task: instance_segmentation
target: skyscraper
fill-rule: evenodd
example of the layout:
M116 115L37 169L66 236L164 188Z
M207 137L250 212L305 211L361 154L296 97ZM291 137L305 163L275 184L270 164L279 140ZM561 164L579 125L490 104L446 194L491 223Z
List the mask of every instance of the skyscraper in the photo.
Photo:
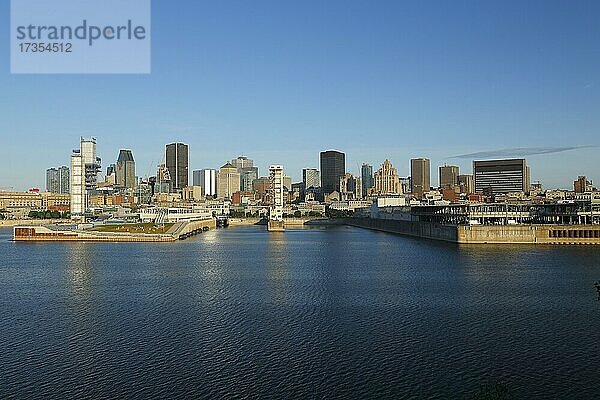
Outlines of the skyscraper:
M240 190L249 192L252 191L252 184L254 180L258 178L258 168L254 166L253 160L243 156L238 157L238 158L231 161L231 164L235 166L240 174Z
M96 138L91 138L87 139L82 137L80 140L80 148L73 150L71 158L70 190L71 198L71 217L74 219L83 219L83 217L88 205L88 198L89 192L95 188L97 184L97 176L101 166L101 160L96 155Z
M284 170L282 165L271 165L269 168L270 193L273 203L273 205L270 211L270 220L277 221L283 221L284 193Z
M134 190L136 185L135 168L135 162L131 150L120 150L118 159L115 167L116 179L116 185L124 188L128 188Z
M429 191L431 187L430 184L430 160L425 158L419 158L415 159L411 159L411 193L417 197L422 197L423 193Z
M189 164L189 152L188 145L181 143L174 143L166 145L166 167L169 171L173 191L179 191L188 186Z
M321 186L321 182L320 173L318 169L312 168L304 168L302 172L303 186L304 190L311 189L311 188L316 189Z
M440 188L452 188L458 184L459 168L458 166L445 165L439 167L439 184Z
M240 175L236 167L230 163L225 163L219 170L217 177L217 196L220 198L231 199L233 193L240 191Z
M58 168L51 168L47 169L46 174L46 191L51 193L66 194L70 193L70 175L69 168L65 166L62 166Z
M511 192L529 192L530 183L529 170L525 159L506 159L502 160L473 161L473 171L475 190L476 193L480 193L503 194Z
M402 189L397 171L393 166L390 161L386 159L383 163L380 168L375 174L374 180L375 182L375 192L382 195L393 194L402 194Z
M193 185L202 187L202 191L205 196L214 196L217 194L216 183L216 179L217 171L214 169L204 169L200 170L193 171Z
M362 195L367 196L369 192L369 189L373 188L374 186L373 167L367 163L363 163L361 168L362 188Z
M320 153L321 185L323 194L327 195L335 191L339 191L340 178L344 177L345 173L345 154L341 152L333 150L329 150Z

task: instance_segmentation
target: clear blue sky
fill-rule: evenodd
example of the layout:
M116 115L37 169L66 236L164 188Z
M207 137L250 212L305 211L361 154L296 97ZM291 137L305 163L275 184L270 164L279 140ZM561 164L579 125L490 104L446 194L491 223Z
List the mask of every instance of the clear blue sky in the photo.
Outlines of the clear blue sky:
M140 177L154 174L167 142L182 141L190 144L191 169L217 167L241 154L254 158L263 172L270 163L282 163L294 180L300 179L302 167L318 167L318 151L335 147L347 153L349 172L356 172L363 161L377 166L387 157L407 176L410 156L431 157L433 182L437 181L437 166L445 162L460 165L463 172L471 173L471 159L451 157L468 153L524 147L600 146L600 1L592 1L276 1L230 1L154 0L152 14L152 73L148 75L11 75L9 51L9 1L1 1L0 63L0 187L22 190L32 186L44 186L45 168L69 163L70 150L78 145L79 136L95 135L104 167L116 159L119 148L132 148ZM541 179L546 187L569 186L577 174L586 174L600 183L599 148L587 148L528 156L534 180Z

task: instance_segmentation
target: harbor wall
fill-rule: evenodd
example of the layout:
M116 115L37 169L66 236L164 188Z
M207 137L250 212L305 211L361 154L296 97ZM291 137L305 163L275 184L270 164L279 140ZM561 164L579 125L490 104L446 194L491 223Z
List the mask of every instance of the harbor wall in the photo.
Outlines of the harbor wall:
M454 242L458 242L457 227L437 224L433 223L385 219L357 218L347 218L342 221L347 225L366 228L381 231L400 234L409 236Z
M600 225L474 225L464 226L444 225L428 222L424 222L384 219L356 218L347 218L343 222L348 225L410 236L466 244L543 244L574 245L578 244L587 245L600 245Z

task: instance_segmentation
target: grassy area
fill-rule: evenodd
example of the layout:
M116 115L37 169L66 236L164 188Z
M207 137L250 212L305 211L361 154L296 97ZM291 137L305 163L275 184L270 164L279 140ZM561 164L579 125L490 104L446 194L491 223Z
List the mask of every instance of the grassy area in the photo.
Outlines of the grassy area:
M171 223L157 226L151 223L142 223L138 224L110 224L98 226L89 230L93 231L106 232L124 233L147 234L163 234L167 232L174 224Z

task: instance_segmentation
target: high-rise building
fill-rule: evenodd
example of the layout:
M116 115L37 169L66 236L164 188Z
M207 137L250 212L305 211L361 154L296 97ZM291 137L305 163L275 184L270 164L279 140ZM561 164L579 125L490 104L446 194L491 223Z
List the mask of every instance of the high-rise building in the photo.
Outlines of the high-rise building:
M475 192L474 187L474 183L473 176L468 174L463 174L458 176L458 184L460 188L461 193L465 193L470 194Z
M397 171L397 169L393 167L392 163L386 159L382 164L378 171L375 173L374 180L374 192L380 195L397 194L402 194L402 188L400 184L400 180Z
M506 159L500 160L473 161L473 168L475 193L498 194L503 194L511 192L529 192L530 185L529 170L525 159Z
M363 163L361 168L362 188L362 192L363 196L367 196L369 192L369 189L373 188L375 185L373 173L373 167L367 163Z
M575 180L573 184L575 193L582 193L591 192L594 190L593 186L593 182L587 180L586 176L579 176L577 180Z
M233 193L240 191L240 174L235 166L230 163L227 163L221 167L217 175L217 196L220 198L231 199Z
M97 182L97 176L101 166L101 160L96 155L96 138L80 138L80 148L73 150L71 158L70 188L71 200L71 217L74 219L83 219L88 206L89 192L96 188Z
M204 195L207 196L214 196L217 194L216 181L217 171L214 169L204 169L200 170L193 171L193 186L200 186Z
M282 165L271 165L269 168L270 194L273 201L273 205L270 211L270 219L274 221L283 221L283 209L285 200L284 195L284 170Z
M171 193L173 190L172 185L172 181L169 169L167 168L165 164L161 164L158 166L155 187L155 193Z
M458 183L459 167L450 165L439 166L439 184L440 188L450 188L455 187Z
M166 168L169 170L173 191L179 191L188 186L189 172L189 150L188 145L181 143L174 143L166 145Z
M121 187L130 189L135 191L136 183L135 166L135 162L131 150L126 150L122 149L119 153L115 168L115 184Z
M245 168L249 168L254 167L254 163L253 160L248 158L244 156L239 156L239 157L231 161L230 163L234 166L240 171Z
M430 191L431 187L430 182L430 160L425 158L418 158L414 159L411 159L411 193L417 197L422 197L424 193Z
M326 195L340 190L339 186L340 180L345 174L345 154L341 152L333 150L325 151L320 153L321 184L322 192Z
M304 168L302 172L302 178L303 186L304 190L311 189L311 188L316 189L321 186L321 179L319 170L314 168Z
M259 171L257 166L255 168L253 160L248 158L249 157L241 156L231 161L231 164L235 166L240 174L240 190L248 192L252 191L252 184L254 180L258 178Z
M69 168L65 166L62 166L58 168L51 168L47 169L46 174L46 191L51 193L64 194L68 194L70 191L70 175Z

